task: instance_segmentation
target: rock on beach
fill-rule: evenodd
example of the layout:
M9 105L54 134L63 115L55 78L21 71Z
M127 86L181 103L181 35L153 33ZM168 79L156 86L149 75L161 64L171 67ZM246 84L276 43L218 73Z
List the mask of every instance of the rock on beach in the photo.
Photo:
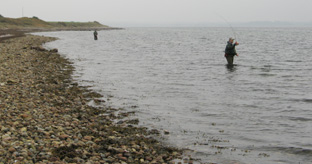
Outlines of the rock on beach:
M27 35L22 37L5 40L0 43L0 135L1 139L0 146L0 163L25 163L29 164L36 163L117 163L173 163L169 161L181 157L181 151L175 148L164 146L162 143L150 136L154 136L145 128L113 123L115 118L124 119L128 115L121 112L116 116L117 109L106 107L104 103L98 107L87 106L88 101L97 99L100 96L89 89L78 85L72 81L72 74L74 70L71 62L58 54L56 49L50 51L43 48L42 44L55 40L55 38Z

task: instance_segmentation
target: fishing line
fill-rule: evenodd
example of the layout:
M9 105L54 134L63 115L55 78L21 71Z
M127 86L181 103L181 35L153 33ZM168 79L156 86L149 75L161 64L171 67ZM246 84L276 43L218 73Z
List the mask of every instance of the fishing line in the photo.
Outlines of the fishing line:
M227 23L231 29L233 34L234 34L234 39L237 41L238 40L238 36L231 24L230 25L229 21L226 21L228 20L221 15L215 12L216 16L217 15Z

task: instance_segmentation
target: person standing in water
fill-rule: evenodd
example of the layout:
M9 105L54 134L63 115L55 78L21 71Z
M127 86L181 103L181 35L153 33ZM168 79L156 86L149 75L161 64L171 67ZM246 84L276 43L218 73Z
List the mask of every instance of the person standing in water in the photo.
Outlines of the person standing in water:
M98 34L96 30L95 30L93 34L94 34L94 40L98 40L98 36L97 38Z
M237 57L238 55L236 52L235 46L240 44L237 42L236 41L233 45L234 40L233 38L229 38L229 42L228 40L227 45L225 49L225 56L227 60L228 64L229 65L233 65L234 58L235 54Z

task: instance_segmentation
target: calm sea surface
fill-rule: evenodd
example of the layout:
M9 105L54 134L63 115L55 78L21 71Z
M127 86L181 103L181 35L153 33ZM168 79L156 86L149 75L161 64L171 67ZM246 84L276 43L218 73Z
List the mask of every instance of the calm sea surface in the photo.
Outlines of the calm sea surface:
M75 78L82 85L92 86L96 90L104 95L108 105L136 111L136 115L140 120L140 124L152 128L171 131L169 135L163 135L168 143L177 146L194 150L194 158L200 158L202 162L214 162L222 164L234 163L245 164L275 164L279 163L294 164L312 164L312 28L235 28L234 32L228 28L130 28L125 30L107 31L99 31L99 41L93 41L93 32L53 32L36 34L57 37L61 39L45 45L50 48L58 48L60 53L74 62L76 67ZM227 67L223 52L228 38L234 36L235 31L237 40L241 44L236 48L240 56L235 58L235 66L231 68Z

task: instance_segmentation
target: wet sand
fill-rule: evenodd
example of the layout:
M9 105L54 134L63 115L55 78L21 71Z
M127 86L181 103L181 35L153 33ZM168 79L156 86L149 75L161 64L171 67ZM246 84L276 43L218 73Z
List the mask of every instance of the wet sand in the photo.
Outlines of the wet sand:
M98 99L102 96L85 87L80 86L72 80L72 74L74 70L72 63L58 54L56 49L52 50L46 50L40 45L55 40L55 38L27 35L22 32L16 31L6 31L6 34L12 34L12 36L1 38L0 47L0 135L1 139L0 148L0 163L112 163L173 163L173 159L181 158L182 151L165 145L155 138L160 132L154 129L149 131L147 128L135 126L139 120L131 120L126 117L133 114L120 109L115 109L105 106L105 102ZM97 103L99 107L88 106L88 102L92 100ZM192 161L184 160L188 163L192 163Z

